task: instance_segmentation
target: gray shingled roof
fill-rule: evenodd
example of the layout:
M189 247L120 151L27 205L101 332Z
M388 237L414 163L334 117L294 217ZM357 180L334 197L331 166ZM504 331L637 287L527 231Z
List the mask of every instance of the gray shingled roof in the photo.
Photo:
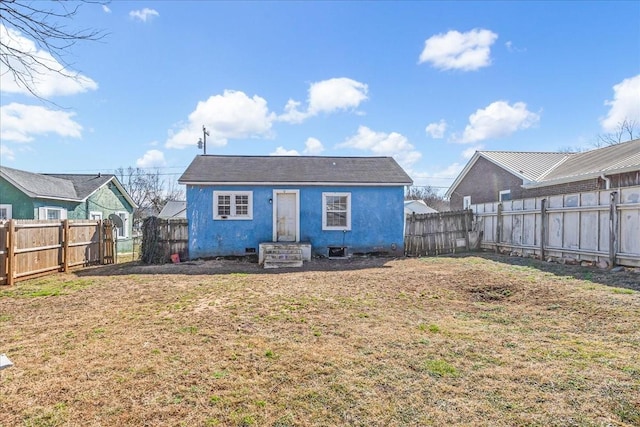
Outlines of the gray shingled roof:
M44 174L44 176L62 179L66 181L71 182L75 190L76 195L78 199L83 200L93 193L98 189L110 181L115 176L111 174Z
M72 182L59 178L15 169L2 166L0 166L0 175L10 183L30 197L35 198L46 198L68 200L76 201L78 198L76 191Z
M186 201L173 201L171 200L167 202L158 215L159 218L186 218Z
M314 156L233 156L199 155L191 163L179 180L180 184L294 184L312 185L321 183L362 185L412 185L412 180L392 157L336 157Z

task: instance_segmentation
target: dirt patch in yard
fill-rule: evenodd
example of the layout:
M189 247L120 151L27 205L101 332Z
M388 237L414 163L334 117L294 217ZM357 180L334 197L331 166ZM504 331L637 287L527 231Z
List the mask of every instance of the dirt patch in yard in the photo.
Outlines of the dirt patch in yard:
M347 260L313 260L300 269L265 270L246 260L211 260L153 266L132 263L94 268L22 282L11 288L0 288L0 352L5 352L16 365L0 372L0 426L141 426L210 426L416 426L420 425L539 426L593 425L640 426L640 293L636 292L639 275L631 270L615 273L585 267L548 265L532 260L476 254L468 256L414 259L362 258Z

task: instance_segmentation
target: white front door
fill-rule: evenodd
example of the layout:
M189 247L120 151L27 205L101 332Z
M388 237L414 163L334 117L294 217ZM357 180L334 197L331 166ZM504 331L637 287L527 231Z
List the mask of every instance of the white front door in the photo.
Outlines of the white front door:
M299 240L299 205L298 198L299 194L298 190L274 190L274 241L289 242L295 242Z

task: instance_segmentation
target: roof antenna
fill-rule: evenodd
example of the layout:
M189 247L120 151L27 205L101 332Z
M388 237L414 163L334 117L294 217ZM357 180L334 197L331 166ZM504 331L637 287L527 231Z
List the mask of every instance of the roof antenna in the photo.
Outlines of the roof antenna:
M203 138L199 138L198 144L198 148L200 149L204 149L204 155L206 155L206 137L209 136L209 131L207 131L205 126L203 124Z

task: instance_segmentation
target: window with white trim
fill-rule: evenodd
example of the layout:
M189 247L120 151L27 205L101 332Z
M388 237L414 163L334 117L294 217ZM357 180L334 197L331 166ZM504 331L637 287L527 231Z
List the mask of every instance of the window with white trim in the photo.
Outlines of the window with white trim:
M213 198L213 219L218 220L232 219L239 220L251 220L253 216L252 197L254 192L248 191L214 191Z
M511 200L511 194L510 190L501 190L499 193L499 200L500 202L507 201Z
M39 219L44 220L62 220L67 219L67 210L63 208L57 207L39 207Z
M351 193L322 193L323 202L322 221L322 230L351 230Z
M103 216L102 217L102 212L98 211L90 211L89 219L94 220L102 220Z
M464 196L463 199L463 209L469 209L471 205L471 196Z
M129 213L125 211L119 211L114 213L121 219L122 223L122 227L116 227L117 229L117 237L120 238L128 238L129 232L128 234L129 225L128 227L129 221Z
M12 218L12 205L8 204L0 204L0 220L8 220Z

